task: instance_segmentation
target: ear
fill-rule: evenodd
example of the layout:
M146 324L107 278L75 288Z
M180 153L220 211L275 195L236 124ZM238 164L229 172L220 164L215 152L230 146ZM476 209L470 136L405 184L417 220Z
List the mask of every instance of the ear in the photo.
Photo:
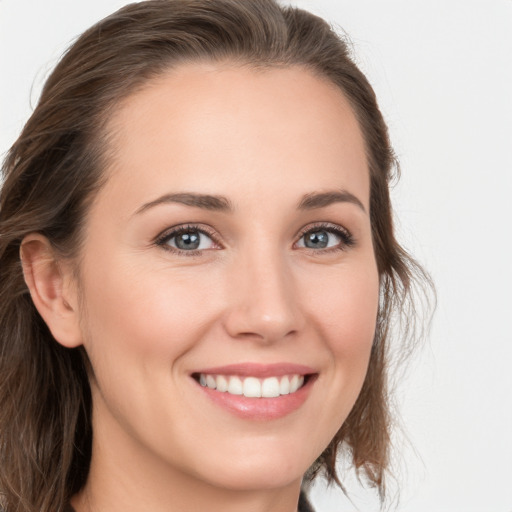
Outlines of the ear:
M82 344L82 336L80 326L76 285L70 264L58 259L56 254L48 239L39 233L31 233L23 239L20 249L20 255L25 281L28 287L35 306L56 340L62 345L69 348L73 348Z

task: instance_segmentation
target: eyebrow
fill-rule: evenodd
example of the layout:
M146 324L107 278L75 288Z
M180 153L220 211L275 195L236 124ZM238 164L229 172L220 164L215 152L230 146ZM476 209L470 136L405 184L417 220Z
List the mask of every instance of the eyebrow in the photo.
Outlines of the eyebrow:
M169 194L166 194L152 201L145 204L134 213L138 214L143 213L149 209L162 204L171 203L176 203L208 210L213 211L220 211L225 212L234 210L231 203L226 197L214 195L191 193L173 193Z
M303 197L298 206L298 209L303 210L311 210L326 207L335 203L350 203L359 207L362 211L366 213L366 210L362 202L353 194L345 190L341 190L337 191L331 191L307 194Z
M165 194L156 199L141 206L134 214L140 214L154 207L162 204L175 203L212 211L228 212L232 212L234 209L230 200L224 196L182 192L184 193L175 193ZM298 205L298 210L311 210L326 207L335 203L350 203L356 205L364 212L366 212L363 204L356 196L349 192L344 190L334 191L312 193L304 195Z

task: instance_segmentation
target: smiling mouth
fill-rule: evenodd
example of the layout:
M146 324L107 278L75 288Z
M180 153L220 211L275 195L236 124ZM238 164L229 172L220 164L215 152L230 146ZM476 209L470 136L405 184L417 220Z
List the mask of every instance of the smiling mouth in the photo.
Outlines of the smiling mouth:
M235 375L217 375L200 373L193 375L194 379L203 387L233 395L242 396L249 398L273 398L285 395L293 394L303 387L310 375L293 374L281 376L272 376L264 378L260 378L252 376L243 377Z

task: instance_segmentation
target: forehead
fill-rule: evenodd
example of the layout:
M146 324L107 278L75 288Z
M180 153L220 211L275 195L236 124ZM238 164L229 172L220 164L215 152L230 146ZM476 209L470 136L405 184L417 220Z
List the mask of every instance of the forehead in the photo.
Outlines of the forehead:
M185 64L152 80L142 89L123 101L108 126L114 151L109 171L117 185L137 187L139 193L149 198L158 188L178 190L197 190L204 193L235 195L245 188L246 195L275 187L299 194L324 188L353 187L367 208L368 204L369 177L363 138L358 123L347 99L335 85L304 69L296 67L257 69L226 64Z

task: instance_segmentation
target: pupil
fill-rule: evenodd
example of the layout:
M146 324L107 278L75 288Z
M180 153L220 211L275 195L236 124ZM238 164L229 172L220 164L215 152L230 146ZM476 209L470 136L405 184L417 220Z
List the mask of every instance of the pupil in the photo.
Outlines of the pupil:
M200 235L196 232L190 232L188 233L182 233L176 237L176 246L180 249L189 250L193 250L198 248L200 243Z
M328 233L325 231L317 231L315 232L309 233L306 237L305 243L306 247L311 248L323 248L327 247L328 243Z

